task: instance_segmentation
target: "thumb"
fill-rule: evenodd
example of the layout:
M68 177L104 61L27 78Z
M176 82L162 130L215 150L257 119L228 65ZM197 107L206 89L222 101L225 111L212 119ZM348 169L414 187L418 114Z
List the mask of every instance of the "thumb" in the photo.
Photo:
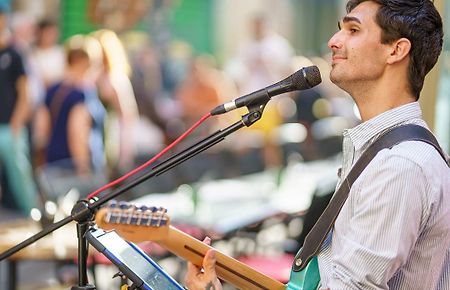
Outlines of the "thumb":
M211 274L215 275L216 257L216 255L215 250L211 249L209 250L208 250L204 258L203 263L203 267L205 274L209 275Z

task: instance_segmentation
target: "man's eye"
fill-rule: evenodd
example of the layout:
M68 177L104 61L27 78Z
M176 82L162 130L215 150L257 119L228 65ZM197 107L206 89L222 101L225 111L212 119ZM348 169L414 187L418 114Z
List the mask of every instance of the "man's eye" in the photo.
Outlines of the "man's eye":
M350 30L351 33L355 33L359 30L355 29L350 29Z

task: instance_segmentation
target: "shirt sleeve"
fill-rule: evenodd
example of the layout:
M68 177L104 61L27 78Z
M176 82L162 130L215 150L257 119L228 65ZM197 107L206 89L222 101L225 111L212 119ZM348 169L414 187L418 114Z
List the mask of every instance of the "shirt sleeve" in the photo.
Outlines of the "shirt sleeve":
M412 161L402 156L393 156L387 150L380 152L368 167L354 184L350 192L351 197L344 206L350 206L351 210L345 213L350 215L349 224L340 226L337 221L334 234L341 234L342 242L338 251L333 247L332 272L329 283L330 289L389 289L388 282L401 266L405 264L411 252L426 218L427 207L426 197L427 181L420 167Z

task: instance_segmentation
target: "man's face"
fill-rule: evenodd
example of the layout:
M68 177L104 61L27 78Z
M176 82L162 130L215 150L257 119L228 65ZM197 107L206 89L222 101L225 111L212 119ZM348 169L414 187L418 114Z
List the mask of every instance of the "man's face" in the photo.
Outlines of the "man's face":
M379 5L371 1L367 1L360 4L356 7L339 22L339 31L335 33L329 41L328 45L332 51L332 68L330 74L330 78L336 85L349 92L353 86L360 84L364 84L368 81L374 81L382 75L385 66L385 62L387 55L386 45L381 44L381 28L375 23L375 18Z

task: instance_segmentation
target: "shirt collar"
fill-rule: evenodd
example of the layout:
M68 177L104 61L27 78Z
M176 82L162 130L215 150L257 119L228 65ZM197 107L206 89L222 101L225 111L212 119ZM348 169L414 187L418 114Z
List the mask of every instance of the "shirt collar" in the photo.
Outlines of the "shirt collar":
M378 115L367 121L362 123L355 127L344 131L344 136L348 136L351 140L356 150L360 150L364 145L376 136L387 129L404 122L414 119L421 118L422 112L418 102L412 102L390 110Z

